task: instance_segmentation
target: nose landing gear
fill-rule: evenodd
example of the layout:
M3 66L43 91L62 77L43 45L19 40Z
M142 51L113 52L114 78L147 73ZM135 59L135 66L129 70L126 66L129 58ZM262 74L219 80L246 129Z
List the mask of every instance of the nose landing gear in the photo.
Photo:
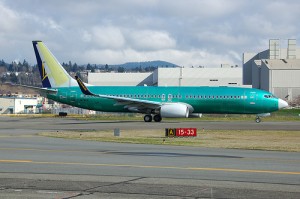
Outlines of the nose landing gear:
M255 123L260 123L261 121L261 119L258 115L255 120L257 122Z

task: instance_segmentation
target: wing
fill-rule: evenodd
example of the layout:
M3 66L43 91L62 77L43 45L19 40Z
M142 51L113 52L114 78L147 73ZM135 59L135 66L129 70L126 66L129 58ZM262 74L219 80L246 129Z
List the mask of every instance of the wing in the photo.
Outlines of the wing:
M147 100L143 100L130 98L120 97L112 96L97 94L92 93L85 85L82 81L78 76L75 76L75 78L83 94L88 95L89 95L101 98L111 99L116 101L117 103L114 105L122 105L129 110L135 112L143 112L143 113L153 109L159 108L162 104L161 102L156 102Z

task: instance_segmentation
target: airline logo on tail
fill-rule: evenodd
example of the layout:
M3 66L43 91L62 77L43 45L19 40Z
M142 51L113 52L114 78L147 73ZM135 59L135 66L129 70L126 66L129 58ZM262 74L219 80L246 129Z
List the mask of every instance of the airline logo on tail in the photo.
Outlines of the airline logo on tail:
M45 70L44 64L42 64L42 69L41 67L42 71L42 76L41 74L42 82L48 77L48 76Z

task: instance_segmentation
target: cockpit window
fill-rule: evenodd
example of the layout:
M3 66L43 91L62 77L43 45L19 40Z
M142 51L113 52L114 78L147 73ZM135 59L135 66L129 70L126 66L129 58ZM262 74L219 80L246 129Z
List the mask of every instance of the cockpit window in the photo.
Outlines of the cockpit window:
M264 98L274 98L276 97L270 94L267 95L264 95Z

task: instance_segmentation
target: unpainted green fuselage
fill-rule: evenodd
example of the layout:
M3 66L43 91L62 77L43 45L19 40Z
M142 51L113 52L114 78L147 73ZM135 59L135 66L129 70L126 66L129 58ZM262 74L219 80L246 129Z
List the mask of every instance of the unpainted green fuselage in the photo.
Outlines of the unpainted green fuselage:
M267 95L273 95L266 91L256 89L248 88L222 87L149 87L145 86L135 87L127 86L123 87L101 86L89 86L90 91L96 94L107 95L153 101L164 103L172 103L179 102L189 104L194 108L193 113L243 114L250 114L269 113L278 110L278 98L273 97L269 98L265 97ZM65 88L57 88L57 94L53 95L49 93L47 97L56 101L66 104L86 109L107 112L131 112L123 105L118 105L115 100L85 95L82 93L79 87L67 87Z

